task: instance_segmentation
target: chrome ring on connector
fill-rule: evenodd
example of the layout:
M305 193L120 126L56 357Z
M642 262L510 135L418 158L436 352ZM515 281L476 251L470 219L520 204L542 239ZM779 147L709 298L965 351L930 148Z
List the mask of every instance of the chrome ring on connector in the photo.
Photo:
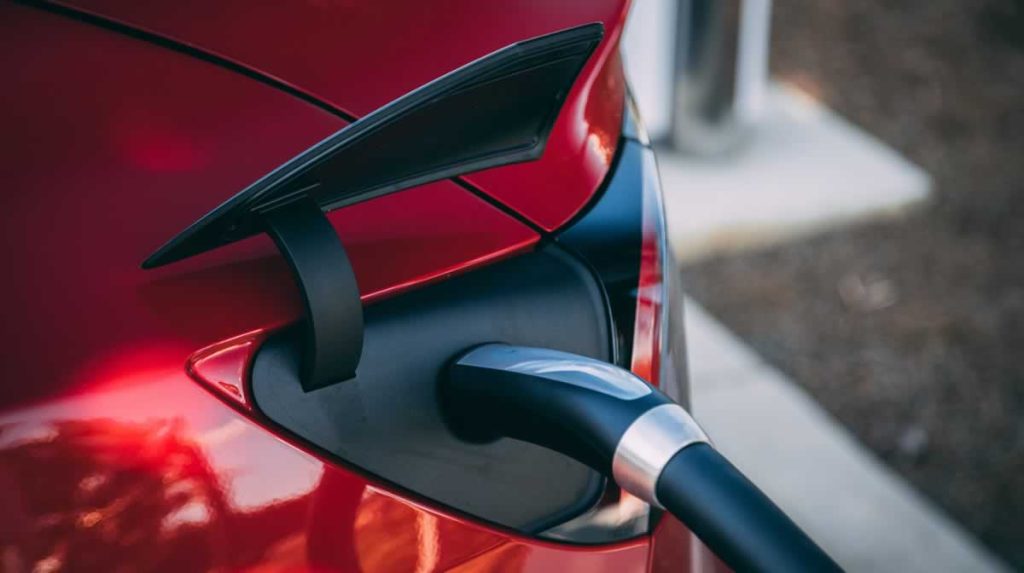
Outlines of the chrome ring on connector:
M707 436L692 417L678 404L663 404L649 410L636 419L627 429L620 439L615 451L612 463L613 478L620 487L632 494L659 508L664 508L657 498L656 489L658 479L671 458L682 449L698 443L710 443Z

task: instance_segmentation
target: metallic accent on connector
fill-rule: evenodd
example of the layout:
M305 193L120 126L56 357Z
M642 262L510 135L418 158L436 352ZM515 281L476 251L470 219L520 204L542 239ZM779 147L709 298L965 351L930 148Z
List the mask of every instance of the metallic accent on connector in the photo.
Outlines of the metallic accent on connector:
M472 349L457 361L461 365L508 371L539 378L553 380L623 400L634 400L652 394L652 388L629 371L595 359L550 349L513 346L499 343L492 343Z
M650 409L635 420L627 429L620 439L615 451L612 463L613 478L620 487L653 505L663 508L656 495L657 482L664 468L675 454L686 447L700 443L710 443L709 439L693 418L678 404L664 404Z

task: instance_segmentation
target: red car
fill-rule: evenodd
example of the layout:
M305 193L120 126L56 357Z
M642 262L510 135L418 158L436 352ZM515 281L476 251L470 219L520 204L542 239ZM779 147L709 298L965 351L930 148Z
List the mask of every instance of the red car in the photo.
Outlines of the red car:
M435 571L697 571L724 567L691 531L695 531L732 567L773 564L771 555L752 553L714 516L732 500L701 494L711 509L681 499L625 451L638 419L618 404L658 406L686 428L687 391L679 303L667 254L654 158L630 104L617 46L628 7L625 0L530 2L321 0L276 6L239 2L151 4L110 0L2 4L3 198L7 365L0 395L0 565L2 571ZM661 459L660 472L677 451L712 451L697 430ZM766 528L756 519L743 519L739 538ZM803 544L790 538L772 543L784 549ZM476 384L506 376L510 386ZM535 387L537 377L561 381Z

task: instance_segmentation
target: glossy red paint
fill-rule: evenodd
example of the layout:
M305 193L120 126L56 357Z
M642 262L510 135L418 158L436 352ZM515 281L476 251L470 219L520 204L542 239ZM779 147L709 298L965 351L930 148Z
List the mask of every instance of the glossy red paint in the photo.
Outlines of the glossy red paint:
M11 305L3 325L8 354L19 358L6 371L31 382L2 385L0 397L6 406L59 393L77 385L77 378L115 356L120 360L161 349L180 365L194 350L243 333L296 319L300 300L284 262L266 237L255 238L155 271L141 271L138 264L157 246L250 182L340 126L336 117L242 76L162 48L28 7L3 5L0 34L5 44L0 63L11 88L0 92L0 121L5 127L2 257L19 275L4 288ZM440 182L333 212L329 218L346 242L366 301L529 247L538 238L534 232L451 182Z
M243 334L214 344L196 352L187 359L186 371L194 379L216 394L224 398L247 414L254 414L255 408L246 381L249 380L251 364L260 346L266 339L270 331L262 329Z
M139 262L167 238L259 176L344 124L336 116L246 77L159 46L30 7L0 4L0 65L9 89L0 90L0 121L3 131L0 255L14 274L2 287L8 306L1 332L7 358L0 398L0 561L3 567L56 570L70 565L91 570L427 571L462 566L469 570L643 570L648 560L649 540L602 548L577 548L530 540L480 526L325 459L263 428L248 414L239 365L263 331L297 319L301 302L286 267L267 238L256 238L153 271L140 271ZM367 302L531 247L539 239L532 230L456 185L443 181L337 211L329 217L346 244ZM209 384L212 394L189 377L188 371Z
M680 571L689 571L693 573L727 573L732 570L719 559L684 525L672 516L665 513L651 536L650 559L650 573L672 573Z
M131 570L203 571L216 569L274 571L435 571L461 566L467 571L549 571L555 568L572 571L641 571L648 557L646 540L597 549L583 549L523 540L470 523L399 497L351 472L325 464L235 414L194 385L180 382L180 370L128 371L105 391L60 400L0 417L0 492L5 510L0 540L6 565L60 570L70 566L92 571Z
M55 569L68 564L99 570L195 570L254 567L264 570L402 571L451 566L512 539L403 498L350 471L325 462L261 428L190 380L185 361L196 350L219 340L293 320L300 305L290 277L268 240L253 240L153 272L139 270L141 258L178 229L272 167L338 127L338 119L251 80L161 48L26 7L5 4L0 9L1 64L9 89L0 92L0 121L5 125L2 257L19 274L5 283L5 380L0 397L0 553L4 566ZM346 239L363 290L369 299L530 246L538 238L532 231L451 183L439 183L337 212L331 220Z
M510 542L489 550L451 569L452 573L532 572L585 573L638 573L646 571L649 548L646 540L635 540L616 545L597 547L578 547Z
M64 4L200 48L287 83L353 117L361 117L405 93L456 68L511 43L584 23L603 22L607 35L569 95L547 145L547 153L538 162L502 167L470 176L468 181L549 231L561 226L585 205L607 173L621 128L624 91L623 73L617 50L628 4L627 0L587 0L490 2L475 0L453 0L442 4L409 0L360 0L289 3L257 3L235 0L206 3L143 3L124 0L68 0Z
M125 369L121 376L105 376L93 391L0 416L0 479L4 485L4 557L31 569L57 570L72 564L85 570L205 570L256 566L264 570L401 571L431 564L442 569L506 541L507 537L405 500L346 470L328 465L288 444L230 410L183 377L179 368Z

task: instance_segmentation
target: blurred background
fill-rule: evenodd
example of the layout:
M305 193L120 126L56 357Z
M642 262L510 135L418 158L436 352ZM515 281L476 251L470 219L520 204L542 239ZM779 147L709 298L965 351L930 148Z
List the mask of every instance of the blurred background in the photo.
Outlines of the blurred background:
M627 68L636 99L657 147L672 235L691 305L687 319L695 411L719 443L848 568L919 570L1024 569L1024 188L1024 4L1021 0L902 2L885 1L635 0L624 43Z

